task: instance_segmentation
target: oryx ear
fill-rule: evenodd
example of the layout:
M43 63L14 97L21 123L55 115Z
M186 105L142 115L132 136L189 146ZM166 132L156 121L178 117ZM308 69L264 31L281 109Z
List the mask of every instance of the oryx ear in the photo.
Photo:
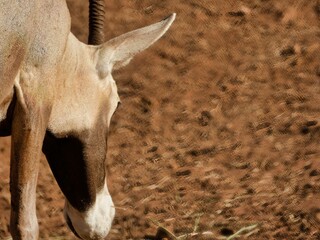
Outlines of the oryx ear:
M147 48L156 41L167 31L174 20L176 15L175 12L165 19L155 24L142 28L132 31L110 40L104 44L102 46L100 57L103 62L98 65L109 63L115 69L121 68L129 63L133 56Z

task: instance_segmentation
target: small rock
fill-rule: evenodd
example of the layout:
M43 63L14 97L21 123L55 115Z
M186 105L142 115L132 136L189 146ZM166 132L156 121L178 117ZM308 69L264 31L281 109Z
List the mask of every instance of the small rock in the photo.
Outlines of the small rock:
M191 174L191 170L188 169L186 170L177 171L176 173L176 176L187 176Z
M195 150L191 150L186 153L195 157L203 155L212 154L216 153L216 149L213 145L213 147L205 148L197 150L193 149Z
M202 111L200 117L198 119L199 125L203 126L207 126L212 118L212 116L209 111Z
M304 124L309 127L317 125L319 123L315 120L310 120L312 121L308 121Z
M230 236L234 234L234 231L232 229L226 228L222 228L220 231L221 235L226 236Z
M307 227L305 223L301 223L300 226L300 230L301 232L305 232L305 233L310 231L310 228L308 226Z
M241 11L229 12L228 11L228 15L234 17L244 17L245 16L245 12L244 12L240 10Z
M319 171L315 169L310 172L309 176L313 177L314 176L318 176L319 175Z
M248 194L254 194L255 192L255 190L251 188L248 188L247 191Z
M304 185L303 188L303 189L308 190L312 189L312 185L308 183Z
M280 55L283 57L288 57L294 55L296 53L294 47L290 46L286 48L282 50L281 49Z
M156 146L151 147L147 152L149 153L152 152L156 152L158 149L158 147Z
M222 210L217 210L216 212L219 216L223 211Z
M304 126L301 127L300 132L305 135L309 133L310 131L309 127L304 125Z

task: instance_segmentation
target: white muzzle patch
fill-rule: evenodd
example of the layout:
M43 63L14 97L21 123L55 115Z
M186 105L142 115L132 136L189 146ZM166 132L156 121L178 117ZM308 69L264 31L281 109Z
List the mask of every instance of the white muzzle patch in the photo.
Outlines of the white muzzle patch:
M97 194L95 204L88 210L84 212L80 212L72 207L70 203L66 200L64 211L65 219L69 218L74 229L79 236L84 240L96 240L105 239L111 228L112 222L115 214L115 210L113 202L108 190L107 185L105 185L101 192Z

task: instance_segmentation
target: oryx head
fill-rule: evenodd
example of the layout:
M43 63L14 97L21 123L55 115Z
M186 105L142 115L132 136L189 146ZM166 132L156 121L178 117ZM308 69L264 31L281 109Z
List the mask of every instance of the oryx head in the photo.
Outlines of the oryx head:
M119 98L116 83L112 76L112 70L125 66L135 55L148 47L160 38L168 29L176 17L174 13L167 18L155 24L127 33L103 43L96 45L86 45L80 42L71 34L68 39L66 50L59 70L60 82L55 94L56 98L52 110L48 128L43 147L43 151L46 155L56 179L66 198L65 211L65 217L70 228L77 236L83 239L104 239L110 230L115 211L113 203L106 184L105 158L106 159L108 131L110 120L119 102Z

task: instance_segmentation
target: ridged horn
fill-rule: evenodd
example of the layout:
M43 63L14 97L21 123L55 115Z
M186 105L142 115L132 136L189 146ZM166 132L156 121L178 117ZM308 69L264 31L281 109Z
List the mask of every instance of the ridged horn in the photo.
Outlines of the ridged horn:
M104 41L104 32L105 12L105 7L104 0L89 0L89 31L88 44L93 45L98 45L103 43Z

